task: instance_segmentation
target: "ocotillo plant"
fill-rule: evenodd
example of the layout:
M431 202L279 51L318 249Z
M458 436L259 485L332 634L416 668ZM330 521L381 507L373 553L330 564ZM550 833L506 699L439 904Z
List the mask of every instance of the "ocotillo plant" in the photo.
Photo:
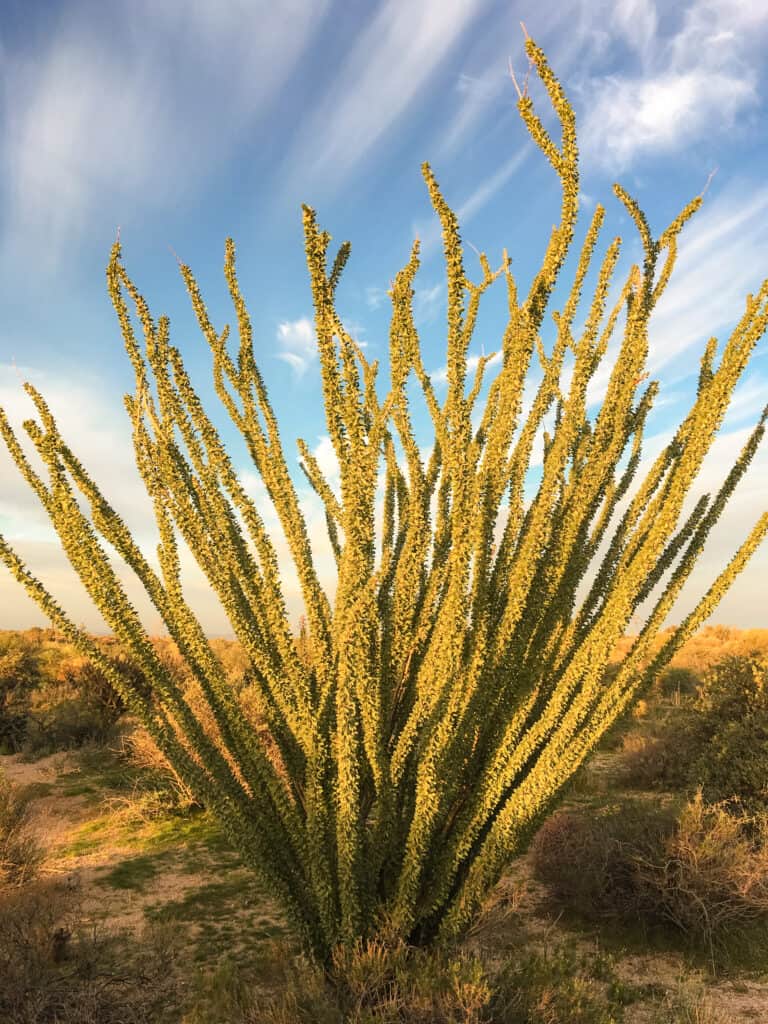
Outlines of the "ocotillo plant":
M333 608L320 583L296 490L252 344L251 324L236 276L234 243L226 241L225 272L240 327L237 360L227 350L228 327L216 334L189 266L179 265L202 331L211 348L216 391L243 437L280 519L302 588L307 620L299 646L290 632L274 544L191 384L165 315L156 323L121 262L119 237L112 250L106 278L136 377L136 394L125 396L140 474L153 503L161 540L156 572L62 436L41 394L25 384L41 418L23 423L50 475L47 485L36 475L3 414L0 426L13 458L51 517L69 559L108 624L152 683L152 699L124 680L0 537L2 559L57 627L111 679L177 771L217 817L246 860L283 902L312 953L325 959L336 944L379 935L422 944L459 937L513 856L607 729L713 609L768 530L768 511L694 609L656 651L654 641L715 523L764 435L765 412L715 497L706 495L684 516L684 500L723 420L731 395L768 320L768 281L747 304L715 367L716 338L706 344L695 402L634 493L644 428L658 382L644 386L649 319L673 272L680 230L703 202L699 195L656 239L637 203L619 185L614 188L640 234L645 260L631 269L614 306L607 301L622 242L607 245L582 330L573 327L583 285L597 248L605 208L596 207L568 295L545 347L544 317L575 231L579 189L574 113L541 50L529 39L526 48L563 128L560 144L550 137L526 92L519 96L519 115L563 184L561 214L527 294L520 294L506 253L496 272L482 253L483 280L475 284L466 275L458 224L427 163L422 171L442 228L447 274L447 398L441 406L423 364L412 312L413 281L419 265L419 241L391 287L390 386L384 399L376 393L377 362L369 363L336 314L335 292L351 248L344 242L328 270L329 234L319 229L313 209L302 208L327 425L340 468L340 494L333 492L303 440L298 442L304 472L322 501L339 577ZM258 736L248 725L198 619L184 602L177 545L180 534L210 581L249 659L266 724ZM104 550L99 533L137 574L199 686L207 708L205 728L159 659ZM482 357L467 395L467 355L482 294L503 272L509 308L500 361L478 429L471 420L490 355ZM421 460L405 390L411 370L421 385L436 434L428 463ZM585 392L616 331L621 343L601 405L590 419ZM655 593L649 616L614 677L603 670L636 609ZM523 489L535 441L553 411L538 488L528 502ZM527 417L523 420L523 387L536 358L543 372ZM383 459L385 484L380 544L376 527L376 479ZM135 338L123 286L133 300L145 334L143 352Z

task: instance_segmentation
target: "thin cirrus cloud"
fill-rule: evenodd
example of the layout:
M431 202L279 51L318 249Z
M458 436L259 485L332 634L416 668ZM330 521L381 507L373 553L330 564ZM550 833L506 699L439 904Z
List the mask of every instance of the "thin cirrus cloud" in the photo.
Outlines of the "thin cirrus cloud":
M414 320L417 326L431 323L435 318L445 300L445 286L440 283L430 286L426 286L414 289L413 306ZM368 286L365 291L365 296L367 307L373 311L378 310L389 298L386 291L376 286Z
M454 87L459 99L456 111L441 141L439 155L443 157L455 154L461 145L476 129L479 121L488 115L489 110L494 108L497 102L510 87L510 78L503 67L492 66L474 75L461 72Z
M284 188L291 196L303 179L303 168L311 166L313 183L334 187L339 185L408 111L409 104L422 96L428 81L459 42L472 22L489 4L490 0L425 0L417 6L407 0L385 0L355 42L343 66L316 107L309 112L298 133L298 142L285 160Z
M126 211L165 206L195 195L218 164L224 162L291 72L328 9L330 0L321 0L309 6L298 0L275 5L262 0L248 4L238 0L150 3L110 4L110 22L95 16L90 4L78 1L68 6L45 44L5 53L1 75L4 98L0 136L4 263L20 263L22 254L33 254L37 268L52 271L61 265L65 251L103 218L113 219L116 206Z
M679 254L670 284L660 300L651 322L650 335L652 347L648 365L652 373L678 361L695 345L697 358L712 333L722 332L719 347L721 352L727 339L729 327L740 319L745 310L745 296L760 286L768 266L768 237L765 231L765 222L768 215L768 186L756 190L740 188L738 181L733 183L699 211L684 229L679 242Z
M494 172L483 180L457 207L455 211L459 223L462 228L479 212L520 169L532 151L532 145L526 144L517 149L513 155ZM436 214L427 221L416 221L413 225L413 232L420 240L422 254L427 255L435 249L441 239L441 224Z
M744 313L746 295L755 291L763 280L768 262L768 238L764 227L768 211L768 187L754 189L735 180L716 196L707 195L703 206L685 226L679 238L678 255L672 277L650 319L648 370L655 377L663 372L664 382L669 388L696 369L707 340L714 334L719 338L718 352L722 352L733 326ZM607 354L588 386L588 405L593 406L602 401L621 341L621 325L618 325ZM614 290L617 296L625 275L618 275Z

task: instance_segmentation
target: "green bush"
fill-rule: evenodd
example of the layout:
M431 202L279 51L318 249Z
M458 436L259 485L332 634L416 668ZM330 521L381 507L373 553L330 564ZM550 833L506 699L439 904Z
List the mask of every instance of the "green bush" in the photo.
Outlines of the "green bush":
M712 803L736 799L748 813L768 809L768 665L753 656L728 656L704 672L697 686L695 695L684 706L665 709L640 726L622 735L618 774L624 784L635 787L687 790L690 796L700 786L706 801Z
M729 657L707 672L699 692L697 707L703 719L698 754L689 767L689 781L701 785L706 800L712 802L735 799L749 812L768 810L768 663L745 657Z
M655 714L622 735L616 772L618 780L625 786L644 790L657 789L672 791L692 786L691 766L699 756L702 748L703 724L698 714L689 707L672 707Z
M125 702L103 672L85 658L67 658L58 664L53 674L43 681L30 696L24 739L21 749L28 755L38 755L81 747L89 743L104 744L115 738L116 727L126 711ZM107 661L122 677L148 695L144 676L127 657L121 654L108 655Z
M25 737L31 691L40 683L41 670L39 650L26 638L14 632L0 634L0 752L15 753L20 749Z
M78 692L86 705L98 713L106 725L113 725L128 710L123 698L108 679L102 670L87 660L76 668L66 670L66 677ZM143 695L148 700L151 695L151 689L142 671L125 655L119 654L108 659L118 673Z
M64 697L52 703L41 703L33 710L27 724L22 750L27 756L43 756L57 751L75 749L91 743L106 743L113 736L113 723L106 721L99 711L77 697Z
M699 676L689 668L675 666L667 668L655 681L653 687L653 694L665 700L677 700L693 698L696 694L700 681Z

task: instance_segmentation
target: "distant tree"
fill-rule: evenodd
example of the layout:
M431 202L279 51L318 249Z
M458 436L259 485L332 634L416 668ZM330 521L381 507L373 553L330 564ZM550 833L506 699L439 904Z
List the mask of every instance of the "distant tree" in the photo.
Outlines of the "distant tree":
M323 502L339 577L334 608L321 586L273 411L254 356L250 320L236 279L234 242L226 239L225 274L237 313L240 343L236 361L227 352L228 326L217 336L188 265L180 264L197 318L213 353L215 389L243 437L279 516L302 589L308 619L298 649L289 627L274 545L191 384L165 315L156 324L113 248L106 278L136 377L136 394L126 396L139 470L152 500L161 537L158 575L61 435L42 395L26 383L41 418L23 424L49 471L48 485L34 472L3 414L0 427L13 458L51 517L68 557L109 626L152 684L152 702L78 629L2 538L0 550L5 563L62 633L102 671L145 725L180 777L216 815L249 864L284 902L312 953L326 960L334 946L361 937L403 937L416 944L452 940L468 925L511 856L520 851L570 778L613 722L713 610L768 530L768 511L694 609L643 667L658 632L764 433L765 412L719 490L682 517L683 504L768 318L768 281L747 304L715 367L716 338L705 345L696 400L630 501L621 509L640 462L644 426L659 384L645 381L649 319L674 270L679 232L703 202L698 195L656 239L637 203L618 185L613 189L639 231L645 258L630 270L614 308L605 308L622 241L614 238L604 253L583 330L574 330L575 313L604 218L604 207L595 208L567 300L555 313L552 351L545 350L542 324L577 224L579 186L574 114L541 49L529 39L525 46L563 127L559 146L546 131L526 91L520 93L519 114L563 184L561 215L527 295L520 295L507 255L495 273L482 253L483 280L477 285L466 276L458 224L427 163L422 171L442 228L448 283L447 398L440 406L423 364L412 309L419 242L391 288L390 389L381 402L375 388L378 362L370 364L335 312L335 292L351 248L345 241L328 271L329 238L305 205L304 227L328 430L340 465L340 496L333 492L303 440L298 441L304 472ZM249 680L264 708L266 733L249 726L201 625L182 597L177 530L205 572L251 662ZM114 570L98 533L120 554L140 579L207 701L207 715L196 716L154 649ZM482 294L504 272L510 313L501 343L501 362L477 430L471 417L491 354L481 358L467 396L467 354ZM421 462L405 392L411 370L420 384L436 430L428 465ZM631 615L664 581L648 619L609 682L603 670ZM587 416L586 390L618 325L624 336L597 415ZM535 440L553 410L537 492L527 504L523 490ZM386 466L382 543L377 559L375 495L380 458ZM543 373L527 418L521 421L524 383L535 358ZM128 290L144 329L144 354L135 339L122 287ZM408 472L398 464L393 432L403 447ZM90 507L90 519L78 506L76 487ZM585 597L576 600L580 581L590 581ZM506 495L501 533L493 534Z

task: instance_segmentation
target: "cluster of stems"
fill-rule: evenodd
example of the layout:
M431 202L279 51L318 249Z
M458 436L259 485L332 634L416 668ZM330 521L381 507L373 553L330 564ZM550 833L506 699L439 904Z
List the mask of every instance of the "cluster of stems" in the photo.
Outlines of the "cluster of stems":
M240 328L237 360L212 325L189 266L179 264L199 323L211 349L216 392L241 433L279 518L298 575L307 616L299 645L290 628L273 542L196 393L163 316L157 323L123 267L117 239L106 276L136 379L136 393L125 396L139 472L153 503L159 534L157 572L63 438L43 397L26 383L40 418L23 423L48 472L47 484L33 469L1 409L0 429L16 464L45 507L72 565L110 628L152 685L150 697L121 675L0 537L0 556L57 628L111 680L178 773L218 819L244 858L279 897L312 954L326 960L336 945L382 935L423 944L460 937L513 855L521 850L566 783L614 721L709 615L768 531L767 511L689 616L658 645L655 641L713 526L763 438L766 410L716 495L704 495L685 516L683 504L768 318L768 281L751 296L715 367L716 338L707 343L693 406L640 484L632 488L657 382L645 385L649 319L673 272L680 230L703 202L697 196L656 239L635 200L615 186L643 242L644 263L632 267L614 306L608 300L622 242L616 237L605 249L582 328L573 326L584 282L597 251L605 208L596 206L563 310L551 313L554 339L548 354L542 340L545 312L574 235L580 193L573 111L539 47L525 44L563 129L559 145L550 137L526 93L518 101L521 118L562 182L561 214L527 294L520 294L507 255L495 273L482 253L480 284L466 277L458 225L426 163L422 169L441 227L447 270L447 396L441 406L423 364L412 309L419 243L391 286L390 386L383 401L376 392L377 362L369 363L335 312L335 292L351 247L345 242L328 270L329 235L318 228L313 210L304 206L304 227L328 431L340 466L339 494L332 489L304 441L298 441L302 469L322 502L338 574L333 608L318 576L304 518L253 348L250 319L236 279L234 243L226 241L225 272ZM247 723L231 683L183 595L177 542L180 535L209 580L248 659L265 720L258 734ZM207 709L204 723L159 657L111 564L105 540L137 575L198 685ZM482 357L467 389L467 356L482 294L503 272L510 310L499 353ZM436 435L428 462L420 456L405 390L412 370L423 392ZM586 390L617 330L622 337L601 406L590 419ZM648 617L615 675L605 667L636 610L651 598ZM523 492L536 442L549 415L540 481L530 500ZM488 362L499 364L479 425L471 419ZM527 417L523 418L523 387L536 360L542 371ZM143 352L136 340L123 288L132 299L145 334ZM381 460L385 467L383 511L376 512Z

